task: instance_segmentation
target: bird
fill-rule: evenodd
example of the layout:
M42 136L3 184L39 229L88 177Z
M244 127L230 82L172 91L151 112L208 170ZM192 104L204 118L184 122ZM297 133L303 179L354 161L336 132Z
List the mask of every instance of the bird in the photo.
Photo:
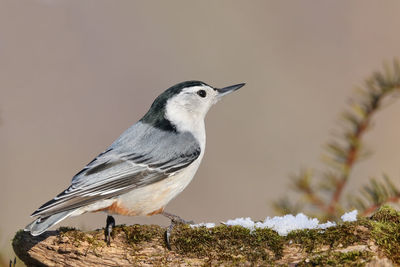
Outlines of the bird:
M205 117L211 106L227 95L243 87L245 82L222 88L215 88L203 82L194 80L179 83L167 89L155 99L150 108L144 116L119 136L110 146L91 161L79 172L72 179L70 186L55 197L38 208L31 216L36 218L33 222L26 226L24 230L34 236L38 236L54 225L69 217L77 216L89 212L97 212L102 211L108 213L105 230L105 240L110 244L112 230L115 225L115 220L112 215L142 216L163 215L172 221L165 233L165 238L168 248L170 248L169 235L176 223L188 223L176 215L169 213L164 210L167 204L187 187L193 178L203 158L206 144Z

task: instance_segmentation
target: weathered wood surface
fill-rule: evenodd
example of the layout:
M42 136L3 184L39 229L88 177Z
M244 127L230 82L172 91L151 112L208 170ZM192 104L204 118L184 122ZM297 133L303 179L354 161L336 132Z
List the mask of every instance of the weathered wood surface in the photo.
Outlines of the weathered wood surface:
M398 266L400 262L400 218L392 210L390 214L383 213L370 219L362 219L356 222L348 223L322 230L305 230L291 233L286 237L282 237L270 229L252 231L238 226L231 227L222 225L209 229L203 227L194 229L184 225L179 226L172 232L171 239L172 250L167 249L164 242L164 227L143 225L119 226L115 228L111 245L107 246L104 240L104 231L100 230L85 233L78 230L64 229L47 232L38 237L33 237L28 233L21 231L17 233L13 241L13 247L16 254L28 266L205 266L226 265L233 266L268 266L275 265L298 266Z

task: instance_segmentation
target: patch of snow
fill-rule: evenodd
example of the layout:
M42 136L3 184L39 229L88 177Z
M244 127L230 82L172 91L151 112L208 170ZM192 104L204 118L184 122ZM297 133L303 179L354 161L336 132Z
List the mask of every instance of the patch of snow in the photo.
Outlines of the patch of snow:
M290 232L295 230L312 229L319 229L323 230L337 225L335 222L320 223L317 218L310 218L302 213L300 213L295 216L294 215L276 216L272 218L268 217L263 221L255 222L249 217L232 219L227 221L223 224L230 226L234 226L236 225L244 227L252 231L258 228L262 229L267 228L271 229L275 231L282 236L286 236ZM347 213L342 216L342 221L352 221L356 220L357 210ZM215 223L201 223L197 224L190 225L192 228L205 226L203 227L210 228L215 227Z
M326 229L327 228L336 226L336 223L335 222L331 222L329 221L323 224L319 224L318 228L322 229Z
M191 224L190 227L193 228L202 227L211 228L215 227L215 223L201 223L197 224Z
M278 216L272 218L268 217L262 222L254 222L250 217L244 218L237 218L232 220L228 220L225 224L230 226L237 225L247 228L252 231L258 228L265 229L263 228L268 228L278 232L278 234L282 236L286 236L290 232L294 230L311 229L325 229L329 227L336 226L336 223L327 221L329 222L322 224L320 224L318 219L314 218L310 218L303 214L304 213L300 213L295 216L292 215Z
M276 231L280 236L286 236L290 232L295 230L310 229L325 229L332 226L337 225L333 222L329 222L322 224L320 224L318 219L314 218L310 218L303 214L304 213L300 213L295 216L291 215L280 216L276 216L272 218L268 217L263 221L265 222L256 223L256 228L269 228Z
M358 211L356 210L352 210L354 211L348 212L346 213L341 216L342 221L345 222L350 222L357 221L357 217Z
M228 221L224 223L225 225L232 226L238 225L249 229L252 230L254 230L255 223L254 222L251 218L247 217L248 218L237 218L232 220L228 220Z

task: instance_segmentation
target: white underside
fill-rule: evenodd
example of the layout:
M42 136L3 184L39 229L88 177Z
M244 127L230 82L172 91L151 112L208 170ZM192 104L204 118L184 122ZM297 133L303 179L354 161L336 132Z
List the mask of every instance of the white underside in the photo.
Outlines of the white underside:
M147 215L160 209L165 207L168 203L186 188L193 178L197 170L201 160L200 157L185 170L156 183L138 189L130 192L119 197L118 201L122 206L127 207L135 213L134 215Z
M186 188L193 178L199 166L205 151L202 150L199 158L184 170L156 183L135 189L129 192L112 199L103 200L78 209L70 216L76 216L88 212L95 211L106 208L115 203L119 206L130 211L130 214L126 214L124 215L139 216L145 216L165 207L169 202ZM113 212L107 211L108 214Z

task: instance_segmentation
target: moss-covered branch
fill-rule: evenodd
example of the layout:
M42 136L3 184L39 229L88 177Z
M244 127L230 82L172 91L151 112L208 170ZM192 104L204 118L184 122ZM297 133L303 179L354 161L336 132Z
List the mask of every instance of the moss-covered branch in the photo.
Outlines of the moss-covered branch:
M53 266L58 265L81 266L99 266L174 265L193 266L216 265L289 265L294 263L298 266L332 265L360 266L377 261L381 262L400 264L400 214L389 207L383 207L370 219L362 218L356 222L346 223L323 230L306 230L291 232L288 236L284 237L269 229L259 229L252 232L245 228L237 226L230 227L223 225L208 229L203 227L193 229L185 225L178 226L171 235L172 251L168 250L164 244L163 235L164 229L158 226L135 225L131 226L118 226L113 233L113 241L109 248L103 240L104 236L103 230L99 230L85 233L77 230L63 228L53 232L49 232L40 237L33 237L22 231L18 232L13 241L14 250L19 258L29 265Z

